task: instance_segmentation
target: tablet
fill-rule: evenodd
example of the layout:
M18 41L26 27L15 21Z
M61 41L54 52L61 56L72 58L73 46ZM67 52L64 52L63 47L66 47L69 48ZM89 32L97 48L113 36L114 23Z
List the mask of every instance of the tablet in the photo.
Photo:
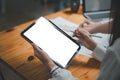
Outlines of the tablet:
M47 53L54 62L58 65L63 68L67 68L67 66L68 66L75 55L79 50L80 49L80 45L73 39L57 26L49 20L43 17L40 17L40 18L26 29L21 33L22 36L31 43L34 43Z

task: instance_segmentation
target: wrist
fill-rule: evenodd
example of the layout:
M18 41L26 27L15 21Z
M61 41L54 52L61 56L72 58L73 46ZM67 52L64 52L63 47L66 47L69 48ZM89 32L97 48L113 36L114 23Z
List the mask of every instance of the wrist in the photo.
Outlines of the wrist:
M97 46L98 45L94 42L93 41L93 45L90 50L94 51L94 50Z
M95 23L94 26L88 31L92 34L97 33L99 33L99 29L101 28L102 23L98 22L99 23Z
M59 67L58 66L54 66L53 69L52 67L50 73L52 73L58 69Z
M95 49L93 51L93 57L99 61L101 62L106 54L106 50L108 50L102 46L98 45L97 45Z
M50 62L45 63L48 68L50 71L56 66L58 66L52 61L48 61Z

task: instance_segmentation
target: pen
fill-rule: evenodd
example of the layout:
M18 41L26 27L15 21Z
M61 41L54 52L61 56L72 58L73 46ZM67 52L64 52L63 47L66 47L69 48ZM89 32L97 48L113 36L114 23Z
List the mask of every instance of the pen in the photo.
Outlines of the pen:
M103 37L93 34L89 34L90 37L94 37L101 38ZM75 32L73 31L69 31L73 33ZM79 36L80 36L80 35L79 34Z
M90 34L91 37L103 38L102 37L94 34Z

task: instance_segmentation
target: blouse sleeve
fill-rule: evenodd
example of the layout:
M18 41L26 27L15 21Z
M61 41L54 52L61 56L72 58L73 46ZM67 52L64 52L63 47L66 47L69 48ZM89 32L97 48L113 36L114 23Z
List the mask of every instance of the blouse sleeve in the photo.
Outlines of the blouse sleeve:
M101 62L106 54L106 48L103 47L99 45L97 45L95 49L93 51L93 57L99 61Z

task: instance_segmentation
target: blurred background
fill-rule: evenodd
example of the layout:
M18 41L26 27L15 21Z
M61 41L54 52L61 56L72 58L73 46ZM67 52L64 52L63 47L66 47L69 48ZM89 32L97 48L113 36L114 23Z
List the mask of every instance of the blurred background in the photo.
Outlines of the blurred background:
M39 18L40 16L44 16L54 12L56 12L65 8L70 7L70 0L0 0L0 31L2 31L18 25L26 22L31 20Z

